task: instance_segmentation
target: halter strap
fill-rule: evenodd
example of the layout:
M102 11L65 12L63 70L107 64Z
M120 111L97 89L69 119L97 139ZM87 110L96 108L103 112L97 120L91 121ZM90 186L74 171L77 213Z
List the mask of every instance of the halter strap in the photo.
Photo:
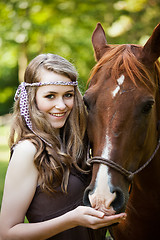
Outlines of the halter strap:
M87 164L89 164L89 165L94 163L98 163L106 165L110 167L119 172L126 177L127 177L128 180L131 181L133 177L133 173L132 172L125 169L121 166L111 160L96 156L97 157L93 157L87 160Z
M135 171L133 172L127 170L118 164L114 162L111 160L103 158L99 156L92 157L87 160L87 164L90 165L94 163L97 163L104 164L112 168L120 173L126 177L129 182L131 182L132 181L134 176L140 172L147 166L149 165L149 164L153 159L155 155L160 147L160 136L158 142L158 143L153 153L146 163L145 163L139 168Z

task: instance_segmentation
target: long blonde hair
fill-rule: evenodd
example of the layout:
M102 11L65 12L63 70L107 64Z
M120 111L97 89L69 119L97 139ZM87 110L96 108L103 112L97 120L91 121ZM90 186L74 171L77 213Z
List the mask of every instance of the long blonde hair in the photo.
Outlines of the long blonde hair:
M85 168L86 142L86 118L87 116L81 93L77 87L75 87L74 104L73 108L64 126L60 131L60 136L55 135L55 130L48 122L44 114L38 110L35 99L37 87L27 87L28 99L29 105L28 103L29 112L33 127L34 132L53 146L51 147L35 135L27 126L25 122L24 117L20 115L19 98L14 105L13 118L9 140L10 148L20 141L25 139L29 139L36 146L37 150L34 161L39 173L41 181L41 188L46 191L50 192L54 192L59 185L63 191L67 191L68 180L70 169L72 165L82 172ZM57 55L51 54L41 54L34 58L29 64L25 72L24 81L28 83L40 82L40 69L43 68L49 71L53 71L56 73L69 77L72 81L76 81L78 77L78 73L72 64L65 59Z

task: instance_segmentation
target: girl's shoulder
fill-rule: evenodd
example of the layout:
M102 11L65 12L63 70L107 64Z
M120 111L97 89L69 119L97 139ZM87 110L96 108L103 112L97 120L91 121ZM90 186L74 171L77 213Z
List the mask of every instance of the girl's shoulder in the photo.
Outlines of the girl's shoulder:
M16 161L22 161L23 158L23 164L25 161L29 163L33 162L35 154L36 154L37 150L34 144L29 140L23 140L19 142L12 148L11 155L11 159L9 160Z
M30 184L34 186L36 186L38 179L38 172L36 167L34 163L35 155L37 150L36 149L36 148L32 142L28 140L25 140L18 142L15 146L12 153L8 167L7 172L6 178L9 184L13 181L14 188L16 185L20 185L20 181L22 183L24 183L29 186Z
M26 153L27 155L30 154L32 155L33 154L34 156L37 151L36 147L35 146L31 141L27 139L28 140L23 140L18 142L13 148L13 151L23 152L24 155Z

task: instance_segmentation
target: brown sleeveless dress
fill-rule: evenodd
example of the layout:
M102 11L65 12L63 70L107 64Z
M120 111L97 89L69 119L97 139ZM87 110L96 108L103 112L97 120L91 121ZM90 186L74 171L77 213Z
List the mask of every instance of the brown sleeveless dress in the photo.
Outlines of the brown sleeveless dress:
M66 194L61 191L59 187L59 191L50 195L42 191L38 185L33 199L30 205L26 214L27 218L30 223L42 222L60 216L73 209L80 205L83 205L83 194L85 189L88 184L89 176L79 173L76 169L72 169L70 174L68 188L68 193ZM60 233L48 239L57 240L105 240L106 229L102 229L94 230L79 226L74 228L73 228Z

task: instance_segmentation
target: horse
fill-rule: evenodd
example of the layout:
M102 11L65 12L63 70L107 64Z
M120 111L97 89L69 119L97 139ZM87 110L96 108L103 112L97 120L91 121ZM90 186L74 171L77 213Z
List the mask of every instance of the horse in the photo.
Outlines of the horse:
M93 68L89 80L88 88L84 95L84 101L88 110L88 136L90 143L90 150L87 162L92 168L92 174L91 181L84 194L84 204L102 211L107 215L111 215L125 211L127 214L127 218L120 223L109 227L110 234L116 240L143 240L156 239L160 232L160 156L160 130L159 126L160 118L160 65L158 59L160 55L160 23L154 30L152 34L144 46L133 44L107 44L105 32L101 24L98 23L92 35L92 43L94 50L95 58L97 62Z

